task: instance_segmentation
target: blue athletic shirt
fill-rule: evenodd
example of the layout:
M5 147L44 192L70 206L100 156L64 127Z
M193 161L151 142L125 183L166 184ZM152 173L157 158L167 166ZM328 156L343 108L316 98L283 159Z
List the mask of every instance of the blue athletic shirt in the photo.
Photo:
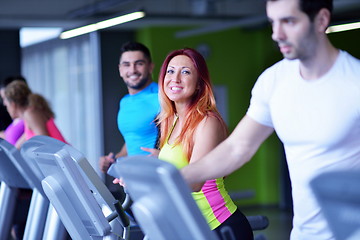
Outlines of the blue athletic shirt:
M160 107L158 97L158 87L157 83L153 82L143 90L133 95L127 94L120 101L119 110L117 118L118 127L125 140L128 156L137 155L148 155L149 153L141 150L140 147L155 148L158 137L158 129L154 121L160 110Z

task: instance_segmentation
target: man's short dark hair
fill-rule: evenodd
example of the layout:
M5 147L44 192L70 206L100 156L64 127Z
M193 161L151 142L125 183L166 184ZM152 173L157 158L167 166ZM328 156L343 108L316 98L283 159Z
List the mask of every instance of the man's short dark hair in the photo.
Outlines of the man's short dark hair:
M120 59L124 52L131 51L139 51L143 52L144 56L148 59L149 62L152 62L151 55L149 49L144 45L138 42L127 42L123 44L120 50Z
M333 0L298 0L299 2L299 4L300 10L306 14L307 14L311 21L313 21L315 17L318 13L320 10L324 8L329 10L330 13L332 13L333 9ZM276 0L266 0L267 2L270 1L278 1Z
M328 9L330 13L332 13L333 7L333 0L299 0L300 8L302 11L308 15L311 21L313 21L315 17L322 8Z

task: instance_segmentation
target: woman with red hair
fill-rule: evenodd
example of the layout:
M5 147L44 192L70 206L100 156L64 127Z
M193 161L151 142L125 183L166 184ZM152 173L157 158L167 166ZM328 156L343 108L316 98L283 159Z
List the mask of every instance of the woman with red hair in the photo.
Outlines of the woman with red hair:
M159 159L172 163L179 169L201 158L207 153L213 149L226 138L228 133L226 125L219 113L217 109L210 79L209 72L205 60L200 53L193 49L189 48L172 51L166 58L161 68L159 79L159 98L161 106L161 111L158 116L158 123L160 126L160 148ZM195 184L191 186L194 192L192 194L196 202L208 223L211 229L215 231L221 239L226 239L221 236L221 229L225 227L232 230L234 239L253 239L253 235L252 230L246 218L238 209L225 189L224 184L223 177L200 183Z

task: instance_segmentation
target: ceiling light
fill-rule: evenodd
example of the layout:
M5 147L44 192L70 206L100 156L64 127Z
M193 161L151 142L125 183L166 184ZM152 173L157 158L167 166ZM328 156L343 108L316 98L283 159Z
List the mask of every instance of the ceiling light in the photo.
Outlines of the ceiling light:
M141 18L145 16L145 12L141 11L136 11L138 12L135 12L117 17L102 21L92 24L77 28L71 30L65 31L60 34L60 38L62 39L66 39L88 33L102 29L110 27L124 23L135 20Z
M343 24L339 25L330 26L326 31L327 34L332 33L346 31L350 30L359 29L360 27L360 22L356 22L356 23Z
M20 34L19 32L20 38L20 45L22 48L28 46L55 38L58 38L59 34L62 32L62 28L42 27L24 27L20 29Z

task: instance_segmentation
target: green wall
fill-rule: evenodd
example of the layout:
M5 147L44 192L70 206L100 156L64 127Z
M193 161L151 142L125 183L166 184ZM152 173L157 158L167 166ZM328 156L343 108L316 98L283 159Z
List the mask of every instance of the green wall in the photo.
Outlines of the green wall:
M251 90L258 76L268 67L282 58L277 48L271 39L271 30L266 28L251 30L234 29L192 37L182 38L175 38L175 32L190 28L187 27L151 27L138 30L135 38L149 47L152 53L155 64L154 79L156 79L162 62L167 54L172 50L185 47L197 47L205 44L210 48L210 54L206 59L214 85L221 84L228 87L228 96L229 130L232 131L246 112L249 104ZM241 205L266 205L279 204L280 198L280 181L284 180L281 176L280 163L283 157L282 146L274 133L269 139L265 141L251 161L243 167L226 178L226 185L229 192L255 190L255 197L238 201L236 202ZM330 34L329 38L336 46L349 52L360 59L360 49L357 45L360 41L360 30Z
M356 29L358 30L353 30L344 32L334 33L328 34L329 38L334 45L339 48L349 52L352 55L360 59L360 49L359 45L360 41L360 29Z

